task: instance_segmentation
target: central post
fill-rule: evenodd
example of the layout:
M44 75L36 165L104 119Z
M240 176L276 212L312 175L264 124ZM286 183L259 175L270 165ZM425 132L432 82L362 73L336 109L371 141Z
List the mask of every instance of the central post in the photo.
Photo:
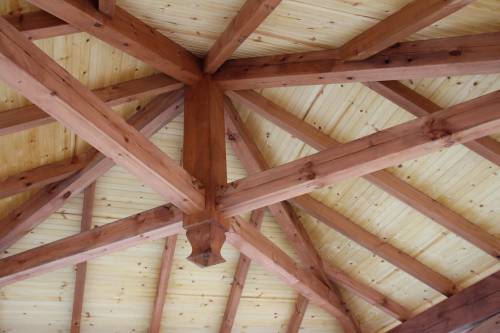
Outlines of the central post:
M206 206L204 211L195 215L184 215L184 228L186 229L187 237L192 247L192 252L188 259L198 265L204 267L214 265L225 261L220 252L225 239L225 233L224 220L218 214L215 201L217 189L227 183L226 154L224 116L224 109L223 105L224 95L222 89L212 79L211 75L206 75L197 84L186 88L184 112L184 138L183 165L185 169L202 183L205 190Z

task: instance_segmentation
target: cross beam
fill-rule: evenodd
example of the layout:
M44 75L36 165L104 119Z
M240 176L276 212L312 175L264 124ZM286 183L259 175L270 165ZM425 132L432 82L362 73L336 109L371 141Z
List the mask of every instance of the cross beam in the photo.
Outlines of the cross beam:
M108 106L5 20L0 17L0 77L8 84L91 144L166 198L187 213L195 213L204 209L205 194L196 186L196 180L135 129L128 124ZM49 1L56 3L65 1Z

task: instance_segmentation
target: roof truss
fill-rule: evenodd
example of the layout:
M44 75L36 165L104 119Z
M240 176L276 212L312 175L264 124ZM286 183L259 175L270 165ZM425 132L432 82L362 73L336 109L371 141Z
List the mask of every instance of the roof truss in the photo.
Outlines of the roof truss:
M380 169L439 148L461 143L498 165L500 153L499 143L484 136L500 129L500 96L498 92L443 110L413 93L397 82L371 82L368 86L421 118L342 146L314 129L289 117L284 120L275 114L271 103L254 102L261 97L252 92L226 92L231 98L258 105L252 107L322 151L312 156L269 170L252 141L247 140L229 103L229 134L238 136L232 142L251 176L227 185L225 179L212 186L204 175L194 175L202 180L205 190L200 189L198 181L154 147L143 135L151 135L178 113L180 91L159 97L130 120L135 129L113 114L108 107L152 93L163 93L179 89L183 85L164 76L155 76L150 87L141 79L131 83L122 91L104 89L90 92L27 40L85 31L138 58L185 84L193 85L208 79L219 91L305 84L391 80L432 76L498 72L500 68L498 33L405 43L390 47L412 33L464 7L470 0L414 2L336 50L228 61L218 72L217 70L281 1L248 1L210 51L205 61L205 71L215 76L202 76L200 61L181 47L109 1L100 0L97 7L89 0L29 0L55 16L42 12L0 20L0 65L3 79L56 119L72 129L109 157L93 151L85 161L67 161L47 177L40 176L44 169L27 171L22 177L33 177L29 182L17 177L6 180L10 187L3 195L17 193L24 189L47 186L0 224L0 248L5 249L62 205L68 198L91 184L113 165L111 158L163 195L184 212L184 227L191 216L197 221L206 221L207 206L222 226L229 243L242 252L236 276L221 332L231 329L250 260L256 261L300 293L289 331L297 332L309 300L339 318L346 332L357 332L359 328L345 307L332 281L341 284L402 322L410 316L401 306L322 261L290 204L282 201L287 199L344 233L449 297L455 290L453 283L390 246L377 247L374 236L358 228L343 228L330 222L343 217L309 197L292 198L330 182L354 176L363 176L495 257L499 258L499 240ZM153 210L19 254L0 260L0 284L4 285L66 265L77 264L106 252L138 244L146 239L168 238L151 327L158 330L176 237L182 229L182 212L173 207L159 207ZM303 262L300 266L258 232L264 206L269 207ZM0 118L0 134L6 134L54 121L35 107L24 109L25 117ZM221 94L208 89L207 100L218 100L219 106L211 108L209 118L222 109ZM406 327L432 319L417 316L394 330L403 332ZM233 215L255 208L251 225ZM448 300L456 299L473 297L464 291ZM224 128L219 119L210 136ZM214 189L225 184L216 200ZM8 73L21 73L21 80ZM191 103L201 91L186 100ZM209 137L211 150L217 146ZM196 173L196 168L185 166L187 170ZM196 129L191 125L188 135ZM222 216L231 217L223 223Z

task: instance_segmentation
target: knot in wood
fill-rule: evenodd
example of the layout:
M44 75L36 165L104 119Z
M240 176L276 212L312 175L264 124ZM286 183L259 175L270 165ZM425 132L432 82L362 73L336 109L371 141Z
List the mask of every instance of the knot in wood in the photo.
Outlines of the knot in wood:
M434 118L427 121L424 125L424 132L425 136L429 138L433 141L442 140L440 139L449 138L449 142L446 142L444 146L447 147L453 144L451 137L452 132L446 120L442 119L436 119Z

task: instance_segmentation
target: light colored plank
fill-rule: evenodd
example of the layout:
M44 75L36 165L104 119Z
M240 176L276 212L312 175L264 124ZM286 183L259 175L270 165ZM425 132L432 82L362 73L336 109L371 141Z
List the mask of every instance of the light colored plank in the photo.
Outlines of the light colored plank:
M0 19L0 54L4 55L0 59L0 76L7 83L92 145L98 149L159 193L187 213L193 213L204 209L204 194L194 183L194 178L141 134L126 122L101 100L68 73L46 54L13 27L6 20Z

